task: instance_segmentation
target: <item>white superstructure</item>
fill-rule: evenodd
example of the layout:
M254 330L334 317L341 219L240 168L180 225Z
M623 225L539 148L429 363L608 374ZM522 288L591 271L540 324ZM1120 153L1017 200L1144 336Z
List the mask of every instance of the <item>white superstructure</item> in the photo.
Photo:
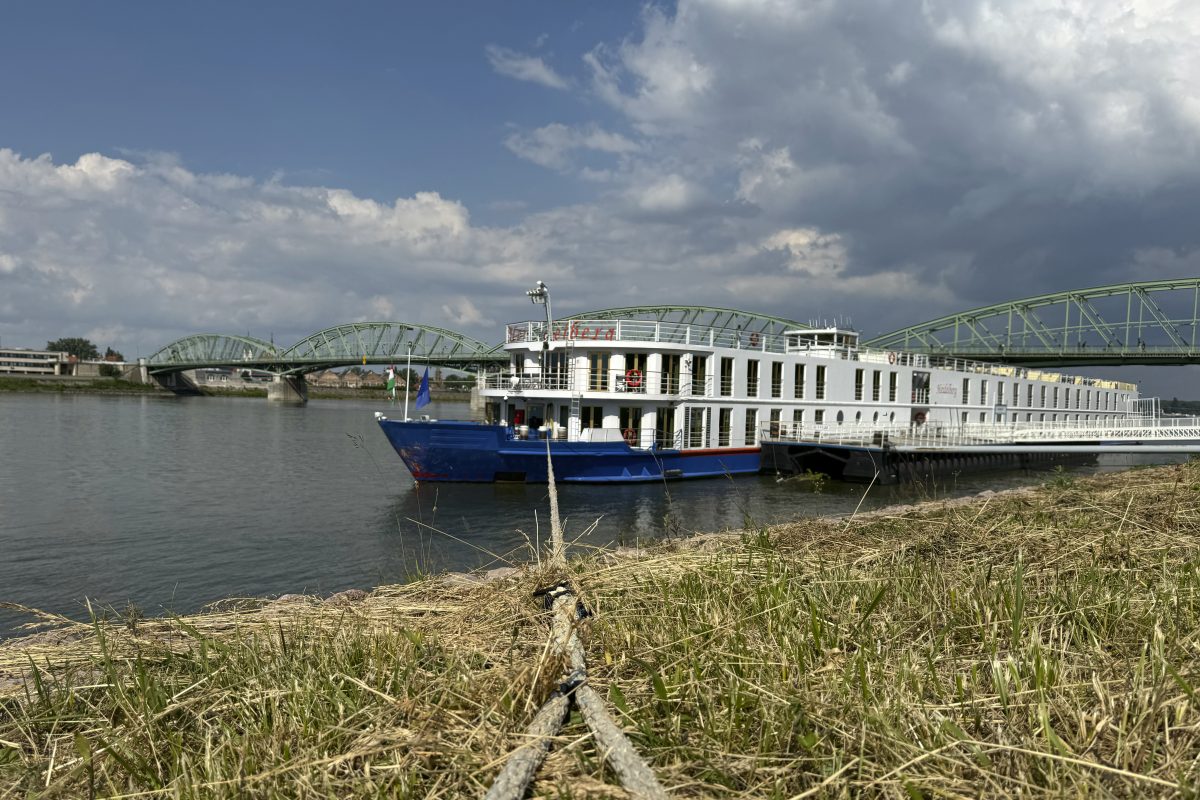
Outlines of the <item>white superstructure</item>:
M856 332L838 327L759 332L704 325L635 319L575 319L554 322L547 338L547 323L536 321L508 324L505 348L511 359L507 369L480 376L479 387L490 420L548 431L553 438L584 442L621 437L635 447L718 448L754 448L773 425L809 427L926 426L942 429L982 424L1095 422L1124 416L1133 410L1139 396L1134 384L1065 374L1056 370L1032 369L931 355L860 348Z

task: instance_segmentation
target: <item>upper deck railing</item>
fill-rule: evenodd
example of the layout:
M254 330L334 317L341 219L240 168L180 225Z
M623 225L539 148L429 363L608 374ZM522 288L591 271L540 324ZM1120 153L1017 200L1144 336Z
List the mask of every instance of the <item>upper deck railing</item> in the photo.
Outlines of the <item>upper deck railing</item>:
M639 320L597 319L593 320L567 320L553 323L549 339L553 342L599 342L646 343L736 349L773 354L804 353L818 357L892 366L896 365L952 371L966 375L984 375L1032 380L1114 390L1136 391L1136 384L1060 373L1055 371L1014 366L943 355L844 347L787 347L787 336L717 327L709 325ZM513 344L545 341L546 321L526 321L506 325L506 344Z

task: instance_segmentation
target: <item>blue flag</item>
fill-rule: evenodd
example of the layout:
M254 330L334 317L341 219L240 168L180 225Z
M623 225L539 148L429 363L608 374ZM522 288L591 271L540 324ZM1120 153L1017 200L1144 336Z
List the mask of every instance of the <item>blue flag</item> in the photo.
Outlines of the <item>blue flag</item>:
M426 367L424 374L422 378L416 398L415 405L418 410L431 402L429 383L429 378L428 367Z

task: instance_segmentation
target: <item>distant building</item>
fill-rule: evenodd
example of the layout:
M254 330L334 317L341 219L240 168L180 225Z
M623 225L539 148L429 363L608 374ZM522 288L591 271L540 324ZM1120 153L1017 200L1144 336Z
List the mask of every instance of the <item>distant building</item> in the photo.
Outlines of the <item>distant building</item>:
M66 368L72 360L68 353L17 348L0 348L0 373L56 375L68 374L72 371Z

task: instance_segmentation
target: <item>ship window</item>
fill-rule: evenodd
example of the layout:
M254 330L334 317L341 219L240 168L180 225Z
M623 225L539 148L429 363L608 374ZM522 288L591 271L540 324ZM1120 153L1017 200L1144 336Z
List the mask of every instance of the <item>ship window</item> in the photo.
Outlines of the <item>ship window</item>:
M747 360L747 369L746 373L747 387L747 396L752 397L758 397L759 367L759 360Z
M997 386L997 398L996 403L1003 405L1005 402L1005 383L1002 381L998 381Z
M609 387L609 376L610 352L604 351L602 352L593 352L589 354L589 389L593 391L607 391Z
M872 375L872 402L879 402L881 398L881 372L878 370L873 370Z
M914 371L912 374L912 402L919 404L928 404L930 401L930 373L922 371Z
M1031 383L1027 387L1027 393L1026 406L1029 407L1033 406L1034 387Z
M792 420L794 424L799 425L803 423L804 419L805 409L793 409Z
M662 357L662 367L661 386L660 390L662 394L677 394L679 390L680 364L680 357L678 354L664 355Z
M662 407L657 410L655 431L657 446L662 447L675 448L675 408Z
M687 439L686 447L704 447L706 442L708 407L690 407L685 410Z
M823 409L818 409L814 411L814 423L818 425L823 424L824 418L824 413L825 413Z
M720 408L718 418L718 446L730 446L731 417L732 408Z
M893 371L889 373L889 402L896 402L898 394L898 376L897 372Z
M843 411L839 410L836 416L836 421L838 425L842 424L844 420L844 416Z
M757 442L757 409L746 409L744 432L744 442L746 446L754 446Z
M826 367L819 364L816 368L816 377L815 398L819 400L825 399L826 381Z
M581 428L601 428L603 423L603 408L600 406L583 406L581 409Z
M1059 404L1059 391L1058 387L1054 387L1052 395L1052 408L1058 408ZM1057 421L1057 416L1056 414L1053 421Z
M985 379L981 379L980 384L980 405L986 405L988 401L988 381Z
M1040 388L1040 400L1039 404L1043 409L1046 405L1046 401L1047 387L1043 385Z
M862 415L861 411L857 412L856 411L855 420L856 423L861 422Z
M873 415L873 422L878 422L879 418L879 413L877 410Z
M855 401L863 401L864 377L865 370L860 368L855 369L854 398Z
M547 374L546 379L546 388L555 389L567 389L568 363L567 353L561 350L546 353Z
M968 411L961 411L961 422L965 425L968 421Z
M731 396L733 391L733 380L734 358L722 357L720 365L720 396Z
M646 393L647 383L647 353L626 353L624 357L624 365L625 371L623 375L618 376L617 382L618 388L623 387L626 392ZM631 375L635 370L636 374Z
M692 362L691 385L691 394L694 396L708 396L707 377L707 359L699 355L690 356Z
M895 417L895 413L894 411L889 413L889 422L894 422Z
M986 412L980 412L979 417L979 422L983 424L986 420Z
M965 377L962 381L962 404L969 404L969 391L970 379Z
M641 438L642 407L620 407L618 415L619 419L619 426L626 441L632 446L640 446Z
M794 370L794 398L803 400L805 388L805 365L801 364L796 364Z

